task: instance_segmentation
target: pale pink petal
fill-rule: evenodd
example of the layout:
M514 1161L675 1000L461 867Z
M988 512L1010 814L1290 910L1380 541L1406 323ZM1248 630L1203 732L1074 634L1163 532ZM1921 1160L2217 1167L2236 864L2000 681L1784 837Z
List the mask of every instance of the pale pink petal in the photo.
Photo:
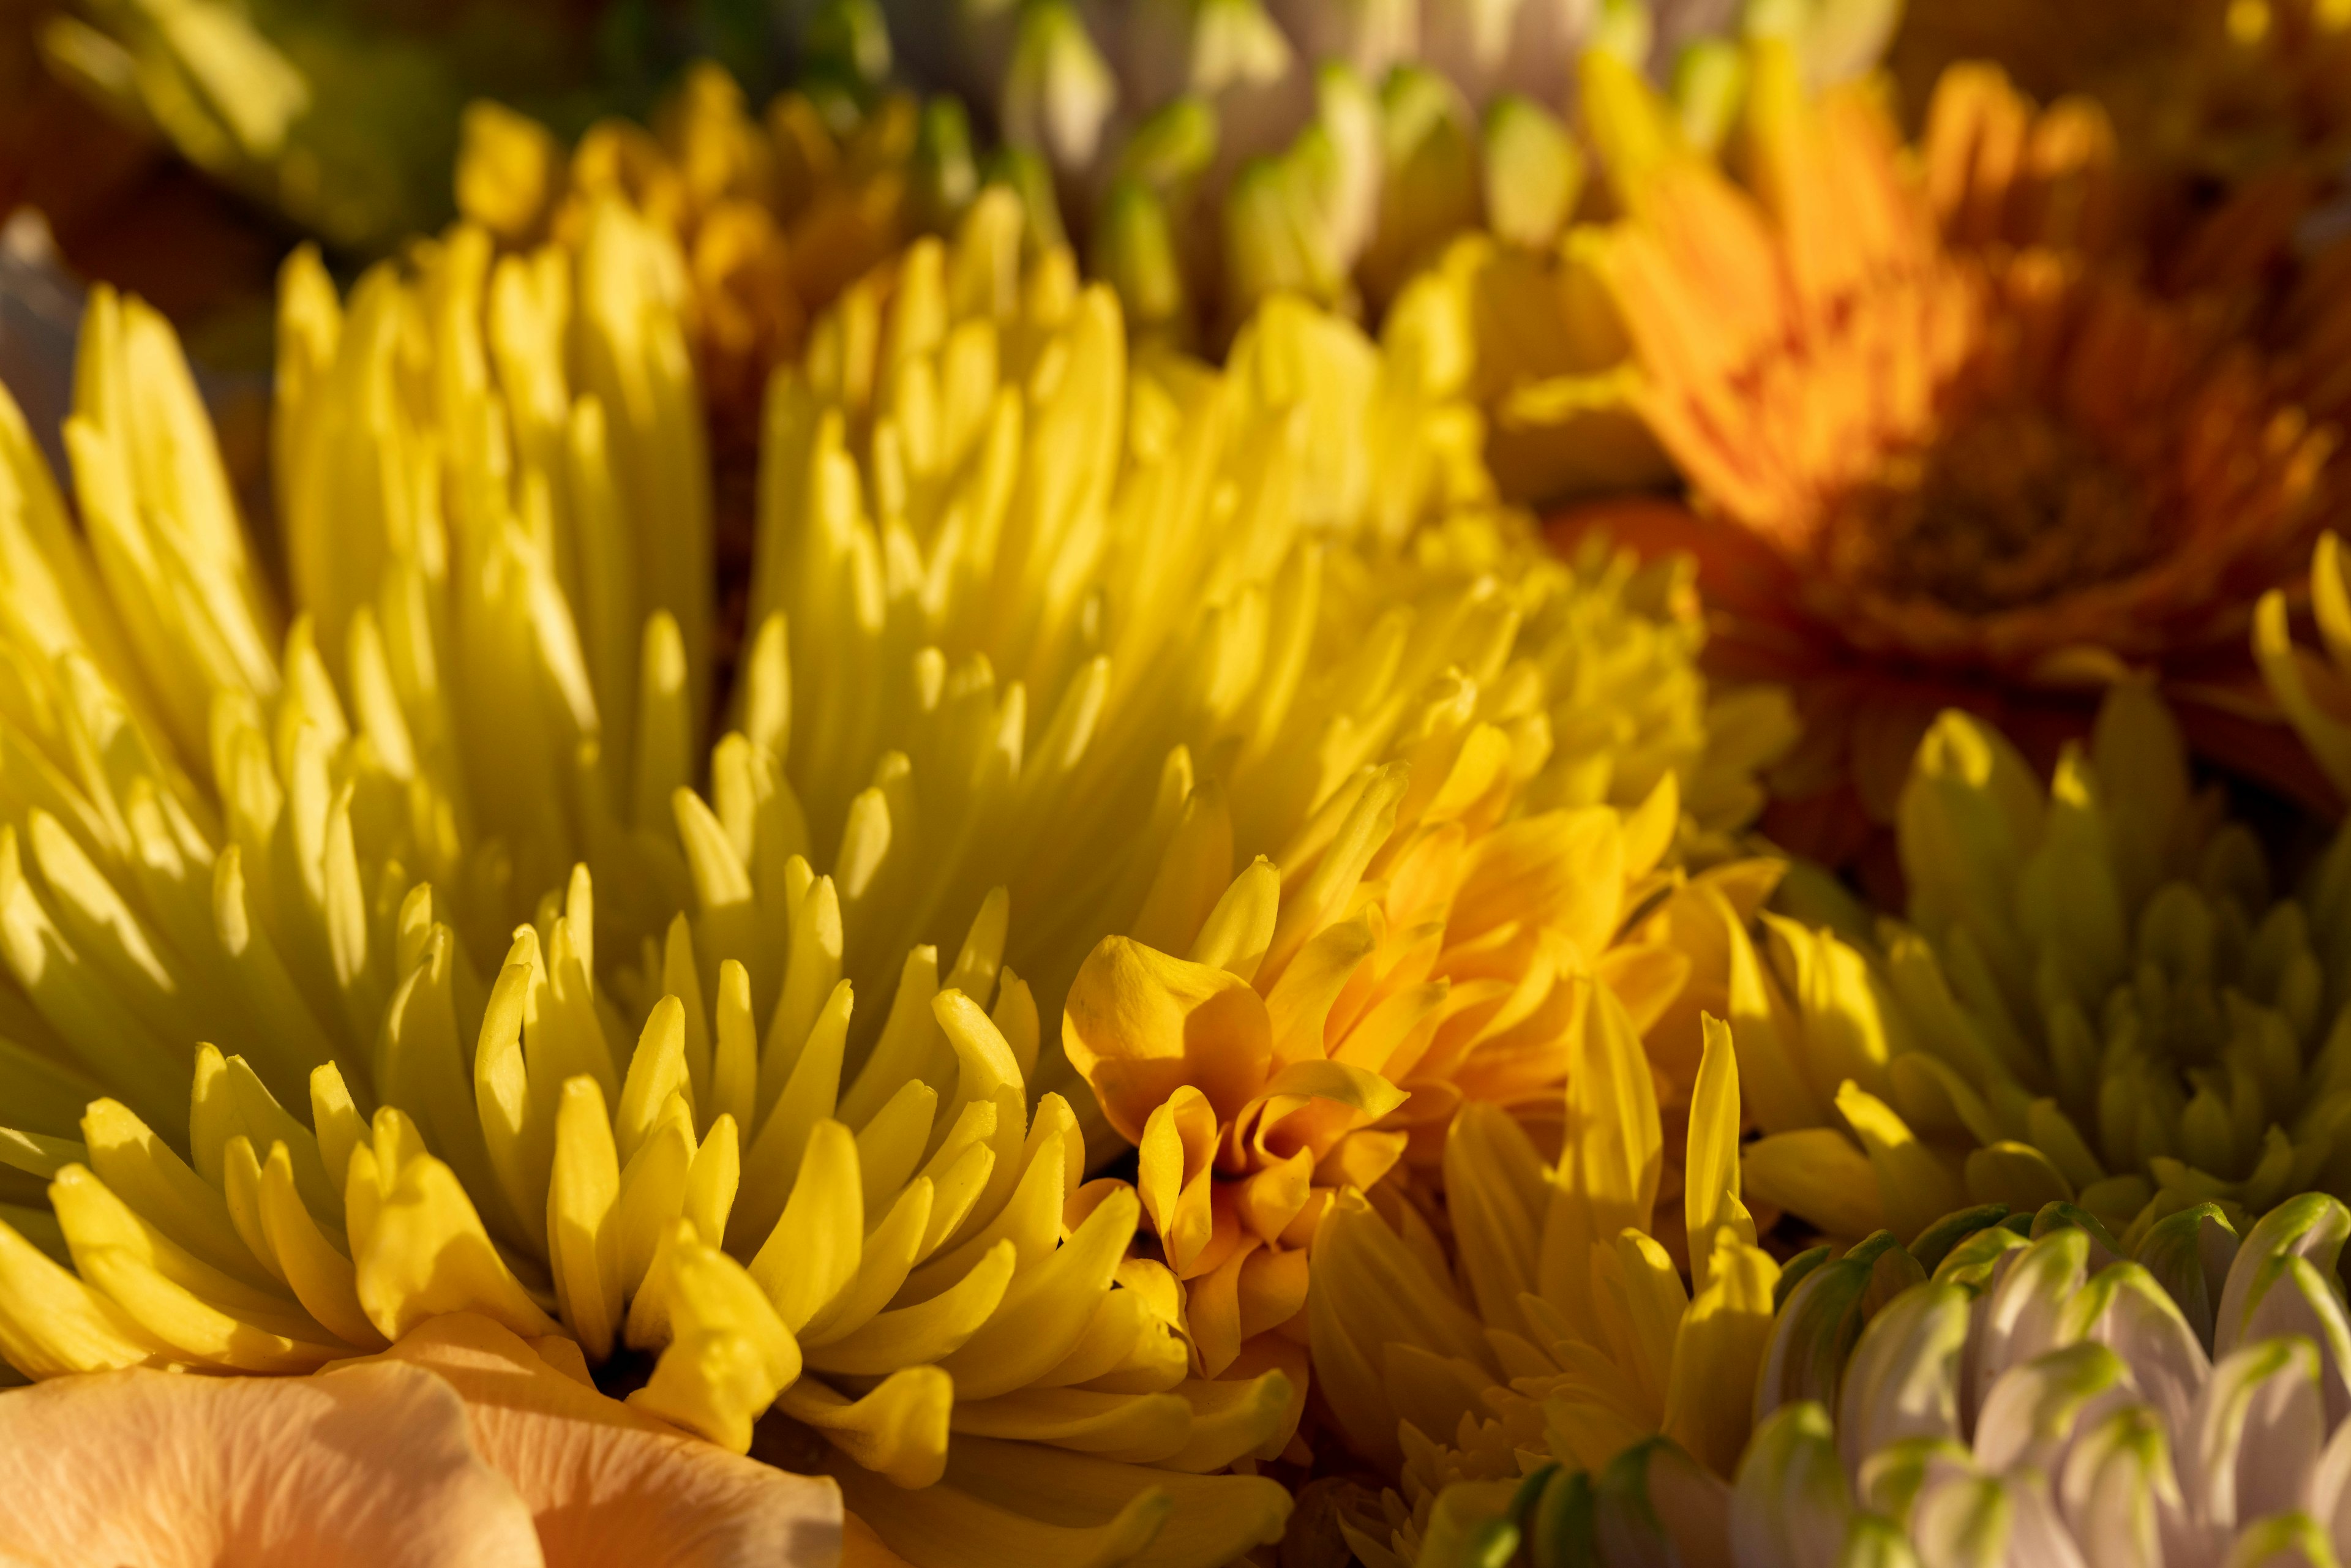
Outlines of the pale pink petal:
M548 1568L591 1568L604 1563L646 1568L834 1568L842 1552L842 1509L838 1484L827 1478L796 1475L728 1452L643 1415L585 1384L575 1353L552 1352L569 1365L557 1366L518 1336L482 1317L457 1314L431 1321L371 1362L404 1362L431 1369L464 1396L478 1451L518 1489L536 1518Z
M473 1451L464 1406L449 1385L416 1367L381 1364L310 1378L214 1378L137 1369L61 1378L0 1396L0 1559L55 1568L538 1568L543 1561L529 1513L514 1487Z

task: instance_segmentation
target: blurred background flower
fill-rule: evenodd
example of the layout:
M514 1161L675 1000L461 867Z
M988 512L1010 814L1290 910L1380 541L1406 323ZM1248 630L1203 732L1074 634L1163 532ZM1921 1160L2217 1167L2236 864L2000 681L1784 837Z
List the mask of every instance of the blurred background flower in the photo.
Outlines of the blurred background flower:
M2304 405L2226 282L2178 294L2149 288L2104 110L2075 99L2040 110L1987 67L1955 67L1941 77L1914 170L1868 95L1845 89L1812 98L1782 48L1760 47L1747 125L1750 195L1689 155L1666 153L1636 171L1627 219L1602 239L1601 274L1631 329L1638 408L1694 489L1689 511L1602 507L1569 519L1697 553L1721 633L1711 647L1718 674L1769 675L1796 688L1806 740L1775 776L1774 836L1834 864L1869 856L1881 899L1899 896L1886 854L1904 763L1935 713L1950 705L1983 710L2038 754L2085 723L2098 686L2130 671L2244 685L2244 645L2260 593L2294 579L2337 488L2334 434ZM2294 785L2311 774L2283 729L2272 726L2231 748L2230 765Z

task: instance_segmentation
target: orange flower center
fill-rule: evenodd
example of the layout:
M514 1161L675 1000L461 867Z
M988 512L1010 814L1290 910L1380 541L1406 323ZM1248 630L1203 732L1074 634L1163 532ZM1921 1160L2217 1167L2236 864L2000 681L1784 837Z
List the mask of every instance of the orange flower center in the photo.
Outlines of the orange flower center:
M2012 403L1980 410L1919 446L1890 454L1832 510L1826 531L1828 564L1836 576L1899 599L1926 598L1964 613L1982 614L2042 603L2092 583L2125 577L2159 557L2163 549L2143 481L2043 406Z

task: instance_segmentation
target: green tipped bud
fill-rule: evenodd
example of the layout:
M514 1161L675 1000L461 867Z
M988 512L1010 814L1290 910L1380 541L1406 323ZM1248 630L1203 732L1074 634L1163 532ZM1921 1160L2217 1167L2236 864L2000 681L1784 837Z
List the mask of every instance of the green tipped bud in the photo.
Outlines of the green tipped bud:
M1933 1476L1953 1469L1972 1469L1971 1457L1964 1447L1949 1437L1931 1437L1900 1440L1867 1456L1859 1465L1855 1481L1859 1505L1894 1521L1897 1531L1908 1527L1913 1509Z
M2331 1328L2344 1317L2339 1287L2332 1283L2346 1237L2351 1237L2351 1211L2341 1201L2323 1194L2307 1193L2284 1201L2251 1228L2232 1260L2215 1316L2214 1354L2218 1357L2266 1333L2294 1332L2316 1333L2322 1321ZM2323 1300L2309 1301L2303 1312L2289 1312L2287 1301L2272 1299L2281 1285ZM2290 1330L2280 1320L2283 1314L2305 1320ZM2300 1271L2287 1268L2288 1260L2302 1260L2311 1267Z
M1478 140L1466 101L1449 80L1433 70L1406 65L1391 73L1380 92L1381 137L1384 171L1376 235L1365 258L1365 273L1374 293L1383 299L1392 295L1453 235L1478 226L1481 196L1478 168Z
M1024 216L1023 248L1031 254L1066 246L1067 239L1054 192L1051 172L1041 156L1027 148L1009 146L998 149L987 161L985 184L1003 186L1019 200Z
M1657 1563L1719 1560L1729 1531L1729 1490L1672 1441L1658 1437L1637 1444L1622 1453L1601 1472L1595 1489L1593 1533L1597 1555L1545 1554L1537 1542L1537 1568L1566 1567L1578 1563Z
M1543 1567L1596 1561L1597 1492L1592 1477L1584 1472L1553 1470L1541 1490L1518 1517L1533 1561Z
M1842 1259L1818 1264L1803 1275L1778 1310L1758 1382L1755 1414L1759 1421L1784 1405L1809 1400L1834 1409L1850 1357L1866 1325L1884 1305L1926 1279L1916 1260L1882 1230L1857 1245Z
M1932 1224L1915 1239L1907 1249L1925 1271L1931 1277L1958 1245L1977 1232L1997 1225L2009 1217L2009 1211L2005 1205L1991 1204L1957 1211Z
M1758 1426L1737 1469L1731 1508L1731 1534L1738 1561L1795 1563L1833 1563L1850 1534L1856 1511L1846 1473L1837 1455L1828 1410L1816 1402L1805 1401L1785 1406Z
M1959 1431L1960 1357L1968 1341L1971 1300L1968 1292L1950 1286L1931 1283L1906 1292L1868 1324L1855 1349L1837 1396L1838 1448L1849 1469L1856 1469L1865 1458L1910 1437L1955 1438Z
M1509 1511L1518 1488L1510 1482L1459 1482L1443 1489L1434 1502L1417 1562L1424 1568L1508 1568L1519 1552L1522 1535Z
M2034 1215L2030 1235L2035 1241L2058 1229L2068 1228L2082 1230L2092 1242L2085 1267L2093 1273L2127 1256L2104 1222L2074 1204L2054 1200L2043 1206Z
M1807 85L1815 89L1859 77L1875 67L1891 40L1901 16L1901 0L1750 0L1742 27L1750 38L1771 37L1784 39L1793 47Z
M1685 48L1676 62L1671 91L1683 139L1693 148L1712 157L1719 153L1745 102L1748 66L1745 51L1723 38L1700 38Z
M1918 1558L1907 1539L1892 1521L1872 1515L1857 1516L1835 1561L1836 1568L1918 1568Z
M893 62L889 31L878 0L823 0L810 20L802 41L808 72L871 91L884 85Z
M1654 46L1655 27L1653 16L1645 0L1602 0L1599 17L1593 26L1586 50L1604 54L1636 71L1646 70Z
M1118 176L1143 183L1163 195L1200 174L1214 161L1218 144L1218 129L1216 112L1202 98L1187 95L1174 99L1144 120L1127 140L1120 153Z
M2180 1495L2164 1423L2152 1410L2143 1406L2116 1411L2082 1432L2058 1479L2075 1521L2091 1523L2099 1538L2116 1548L2104 1560L2145 1563L2163 1561L2162 1511L2179 1510Z
M1384 162L1380 99L1358 71L1341 62L1322 66L1316 76L1316 125L1327 141L1332 164L1317 193L1331 250L1350 268L1371 242L1377 225Z
M1290 41L1258 0L1197 0L1192 21L1187 91L1209 96L1234 89L1280 82L1291 68L1294 56Z
M1296 230L1287 167L1281 160L1261 157L1243 165L1227 195L1223 226L1228 308L1237 318L1260 299L1282 291L1306 291L1311 271Z
M2003 1473L2022 1466L2052 1474L2077 1427L2099 1421L2137 1400L2138 1392L2122 1358L2104 1344L2085 1341L2044 1354L2011 1371L1992 1386L1978 1416L1973 1447L1979 1461L1989 1470Z
M2246 1526L2232 1544L2223 1568L2333 1568L2338 1560L2326 1531L2308 1514L2298 1511L2265 1517Z
M927 99L921 113L911 172L913 202L919 227L942 232L950 227L977 193L979 182L967 115L961 101L948 94Z
M1801 1252L1784 1264L1773 1288L1773 1311L1775 1315L1784 1309L1787 1300L1799 1283L1815 1270L1831 1260L1834 1249L1824 1244Z
M1572 217L1581 195L1586 171L1582 152L1562 122L1531 99L1510 94L1496 101L1487 113L1483 164L1484 198L1489 228L1504 239L1531 247L1550 246Z
M2151 1226L2137 1249L2136 1259L2178 1307L2208 1354L2212 1349L2218 1305L2238 1247L2238 1237L2216 1204L2205 1203L2175 1213Z
M1036 0L1023 8L1002 95L1000 117L1004 137L1013 146L1042 154L1055 169L1077 170L1092 162L1117 99L1117 83L1069 0Z
M1999 1256L2006 1252L2022 1248L2028 1244L2011 1222L2018 1218L2029 1221L2030 1216L2011 1216L2011 1219L1974 1232L1952 1248L1932 1277L1936 1282L1955 1285L1971 1291L1979 1291L1990 1285Z
M1182 319L1187 298L1165 202L1140 180L1122 179L1113 186L1101 214L1094 246L1093 270L1118 293L1132 329L1164 329Z

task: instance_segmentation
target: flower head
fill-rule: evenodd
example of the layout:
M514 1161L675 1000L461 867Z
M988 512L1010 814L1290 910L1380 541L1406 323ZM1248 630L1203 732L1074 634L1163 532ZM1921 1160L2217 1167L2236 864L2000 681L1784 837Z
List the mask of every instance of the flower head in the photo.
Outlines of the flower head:
M2077 1203L2131 1240L2170 1210L2210 1199L2257 1213L2299 1189L2340 1189L2341 1099L2340 841L2315 867L2301 897L2285 896L2251 830L2226 818L2219 797L2192 792L2179 734L2157 697L2127 684L2106 697L2088 747L2068 747L2046 787L1988 725L1947 712L1922 744L1902 799L1900 845L1912 892L1908 924L1841 931L1767 915L1761 955L1736 935L1732 1001L1765 1137L1747 1153L1748 1178L1758 1193L1835 1236L1914 1235L1962 1202Z
M1730 1510L1730 1548L1740 1563L1813 1561L1802 1552L1889 1531L1908 1538L1923 1559L1986 1563L2321 1561L2342 1547L2343 1420L2351 1411L2351 1324L2335 1265L2351 1218L2338 1200L2309 1194L2278 1207L2240 1238L2210 1205L2179 1212L2150 1229L2127 1260L2102 1228L2060 1207L2001 1221L1997 1208L1950 1217L1903 1260L1918 1282L1875 1300L1855 1294L1847 1262L1812 1261L1785 1298L1757 1397L1758 1436L1740 1469Z
M0 1232L8 1359L36 1375L135 1364L296 1372L385 1343L436 1315L470 1311L528 1336L567 1333L598 1363L624 1343L658 1357L638 1403L739 1449L771 1405L847 1482L928 1489L928 1504L887 1503L889 1537L925 1562L985 1519L1043 1555L1136 1549L1213 1498L1215 1524L1171 1530L1165 1546L1215 1563L1277 1531L1287 1500L1270 1481L1197 1479L1286 1436L1294 1387L1279 1370L1213 1388L1187 1375L1171 1285L1122 1261L1137 1220L1131 1192L1076 1194L1084 1139L1065 1101L1028 1089L1040 1042L1028 986L1004 974L1005 896L974 896L945 987L929 946L874 965L895 998L854 1040L843 946L869 963L873 861L852 833L840 882L810 870L808 821L780 770L781 624L753 674L747 724L717 748L709 802L685 788L702 701L674 616L656 610L640 663L634 766L606 779L598 718L604 631L664 581L615 558L649 539L611 488L694 496L692 398L664 400L661 370L687 374L673 319L644 309L623 250L601 299L639 302L627 343L584 356L650 429L609 468L599 398L568 401L542 339L477 337L486 244L461 231L416 297L395 277L371 278L346 321L295 272L287 453L299 621L290 696L268 727L318 781L279 787L249 692L215 696L214 734L249 816L308 788L327 827L260 824L246 852L322 860L333 897L380 902L313 915L286 859L287 930L317 948L332 1030L310 1020L281 964L261 1018L219 1030L250 1054L197 1051L193 1103L166 1087L204 1022L158 1000L149 1041L114 1040L71 1009L103 992L63 931L111 937L162 993L205 985L216 954L262 962L241 904L195 909L187 959L148 936L149 892L130 855L99 867L39 801L26 821L65 869L17 888L16 960L77 1035L57 1054L131 1086L144 1116L74 1070L26 1066L46 1120L6 1138L9 1164L46 1187L48 1207ZM246 564L234 514L164 489L126 517L218 578L173 601L239 631L263 612L231 592ZM606 871L605 918L584 865L483 964L475 950L517 893L502 876L573 844ZM1102 1505L1089 1531L1024 1516L1018 1486L1040 1437L1068 1455L1067 1489ZM149 790L211 805L118 706L110 735ZM277 678L275 663L170 661L158 728L230 674ZM488 320L522 335L562 282L503 263ZM360 465L363 486L350 550L309 553L303 533ZM60 575L79 564L50 499L31 489L31 562ZM448 443L482 463L445 481L424 428L496 397L481 424L450 417ZM887 917L935 930L946 883L899 888ZM181 417L179 455L201 458L204 432L165 387L135 412ZM233 889L239 862L190 832L172 844ZM353 652L340 673L316 652L322 622ZM462 695L429 681L479 646ZM97 358L90 401L131 395ZM322 735L350 689L363 726ZM446 861L408 859L423 828Z
M22 1126L68 1135L85 1099L115 1095L176 1143L184 1128L189 1051L203 1038L239 1041L282 1103L303 1104L311 1067L337 1060L363 1101L373 1096L365 1058L401 969L396 915L412 881L433 878L477 964L495 961L511 927L579 859L594 857L642 931L657 930L659 863L628 828L639 799L658 813L688 771L709 664L677 631L703 624L708 592L677 563L707 558L694 392L675 320L650 280L655 240L611 209L580 256L581 288L562 256L493 265L481 235L463 230L421 255L417 277L371 272L345 311L312 256L288 264L276 445L294 613L289 625L246 537L177 343L154 313L100 290L91 302L68 432L82 529L77 532L15 408L0 399L0 522L12 537L4 617L16 691L0 879L10 912L5 960L18 992L28 1087L7 1101ZM655 511L674 521L674 549L632 559ZM580 347L578 384L564 372L566 340Z
M1310 1314L1319 1385L1348 1443L1401 1487L1386 1500L1390 1540L1354 1528L1350 1538L1366 1562L1450 1560L1472 1537L1462 1518L1501 1511L1528 1456L1546 1450L1579 1476L1641 1477L1661 1452L1698 1498L1719 1495L1741 1449L1779 1274L1740 1197L1738 1075L1727 1029L1712 1022L1689 1124L1684 1211L1672 1229L1688 1258L1689 1281L1651 1231L1663 1151L1647 1064L1622 1009L1604 989L1592 988L1573 1038L1561 1157L1547 1166L1518 1124L1488 1106L1467 1106L1453 1124L1445 1151L1447 1247L1412 1207L1391 1204L1385 1216L1356 1194L1343 1197L1321 1228Z
M1722 666L1796 683L1811 734L1777 782L1787 796L1862 801L1871 821L1891 821L1900 760L1941 706L2026 706L2130 668L2179 671L2237 659L2256 598L2302 559L2328 493L2335 444L2222 287L2166 294L2127 263L2141 243L2116 190L2115 134L2100 110L2078 99L2038 110L1989 67L1956 67L1942 76L1913 165L1868 95L1850 87L1808 98L1782 47L1758 47L1748 113L1751 191L1651 137L1626 137L1628 218L1603 240L1595 267L1630 337L1640 413L1692 486L1695 518L1643 511L1616 524L1698 549L1732 624L1717 648Z

